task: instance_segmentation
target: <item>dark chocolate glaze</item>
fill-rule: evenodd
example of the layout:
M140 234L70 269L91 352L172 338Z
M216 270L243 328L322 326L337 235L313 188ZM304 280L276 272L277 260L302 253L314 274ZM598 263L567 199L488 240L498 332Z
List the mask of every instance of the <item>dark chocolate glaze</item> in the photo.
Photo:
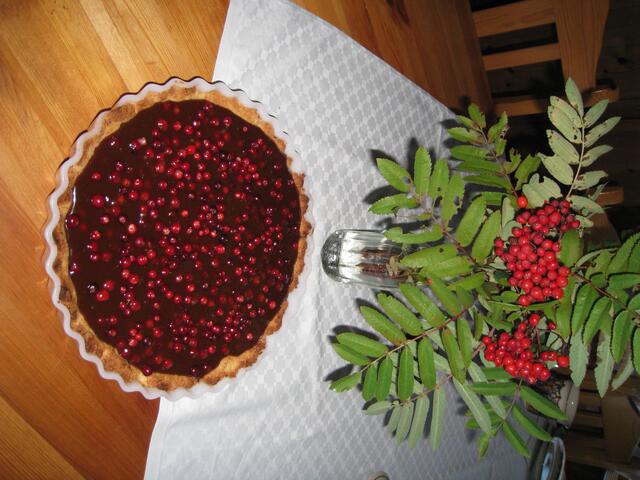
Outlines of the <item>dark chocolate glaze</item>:
M199 377L216 367L224 356L241 354L255 344L286 297L297 253L301 213L298 192L286 163L286 157L263 131L223 108L202 100L160 103L138 113L133 119L122 125L114 135L103 140L76 181L73 191L73 204L65 222L70 252L69 270L76 289L79 309L100 339L116 347L121 355L148 375L155 371Z

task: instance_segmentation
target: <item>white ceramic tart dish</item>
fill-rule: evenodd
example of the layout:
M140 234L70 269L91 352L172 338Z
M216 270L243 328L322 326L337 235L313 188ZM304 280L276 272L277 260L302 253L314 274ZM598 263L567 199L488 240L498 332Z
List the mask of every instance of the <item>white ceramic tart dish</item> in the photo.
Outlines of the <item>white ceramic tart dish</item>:
M96 364L101 377L117 381L124 391L138 391L147 398L165 397L173 400L219 390L262 355L268 337L280 328L284 317L295 317L292 301L304 286L299 277L310 254L307 240L312 228L301 163L286 134L262 104L220 82L211 83L199 77L186 81L173 77L163 84L149 83L137 93L125 94L110 109L100 112L87 130L76 139L68 159L59 167L57 187L49 197L50 216L44 232L47 246L45 266L50 282L52 300L62 317L65 332L77 341L82 357Z

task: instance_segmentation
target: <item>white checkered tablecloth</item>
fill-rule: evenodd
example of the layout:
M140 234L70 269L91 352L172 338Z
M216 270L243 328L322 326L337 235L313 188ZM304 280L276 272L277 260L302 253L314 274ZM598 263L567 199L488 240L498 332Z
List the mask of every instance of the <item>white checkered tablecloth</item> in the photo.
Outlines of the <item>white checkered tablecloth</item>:
M329 391L326 377L343 363L330 348L329 337L338 325L365 325L357 310L356 299L374 299L369 288L339 285L323 275L319 252L326 235L339 228L374 228L379 218L369 213L364 198L384 182L373 167L376 150L405 164L417 144L428 146L436 156L447 153L442 143L446 133L441 123L452 116L450 111L410 81L330 25L288 2L276 0L231 0L214 76L264 103L287 129L305 172L314 226L310 256L303 277L304 287L293 292L281 331L271 337L259 362L216 391L198 399L162 400L148 455L146 478L236 479L367 479L374 471L386 471L392 479L524 479L525 461L514 453L503 438L495 440L486 458L477 460L473 434L464 429L463 404L450 388L441 449L431 452L426 438L412 451L404 444L399 447L383 426L383 417L368 417L361 412L363 402L357 390L339 395Z

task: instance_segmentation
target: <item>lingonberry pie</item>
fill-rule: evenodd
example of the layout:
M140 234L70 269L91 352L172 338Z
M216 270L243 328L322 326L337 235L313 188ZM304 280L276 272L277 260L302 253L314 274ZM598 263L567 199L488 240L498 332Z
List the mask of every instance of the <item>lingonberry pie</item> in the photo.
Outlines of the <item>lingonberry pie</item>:
M100 358L106 370L118 372L124 379L164 390L189 387L201 381L212 384L253 363L264 348L266 337L280 327L289 292L295 288L303 263L309 226L304 216L307 206L302 175L292 171L283 140L276 135L270 122L264 121L256 110L215 90L200 89L183 82L174 82L166 89L152 90L134 103L124 103L106 112L98 133L85 140L80 160L69 169L69 187L58 200L61 218L53 233L59 251L54 267L62 282L60 298L71 312L71 328L84 337L86 349Z

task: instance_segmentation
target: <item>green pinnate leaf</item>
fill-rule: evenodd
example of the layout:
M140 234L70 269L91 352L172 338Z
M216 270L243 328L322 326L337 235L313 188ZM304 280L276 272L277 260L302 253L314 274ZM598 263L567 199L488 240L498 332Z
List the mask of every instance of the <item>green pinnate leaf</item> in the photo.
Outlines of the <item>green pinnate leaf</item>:
M377 158L376 160L378 168L382 176L386 179L388 183L396 189L402 192L409 192L410 189L411 177L407 170L395 162L391 160L383 158Z
M436 162L429 186L429 195L434 202L440 197L444 196L449 180L449 168L446 159L438 159Z
M454 245L447 243L423 249L404 256L400 261L401 264L408 267L419 268L428 266L438 262L442 262L456 256L457 251Z
M507 412L503 403L501 399L497 396L487 396L486 399L489 404L499 419L503 419L507 417ZM481 368L476 364L472 362L469 366L468 371L470 375L474 382L479 383L487 383L487 378L485 374Z
M390 433L395 432L398 426L402 411L402 405L394 405L393 409L388 422L387 427Z
M454 277L468 273L471 271L472 265L470 261L466 257L456 256L438 263L437 263L424 267L420 274L427 276L436 276L442 278Z
M436 297L448 313L455 316L461 313L462 309L460 302L454 293L446 287L446 285L438 278L435 277L430 279L431 282L430 287Z
M414 363L413 357L409 348L405 348L401 351L398 363L397 384L397 388L398 398L403 401L408 400L413 391L414 381L413 371Z
M550 99L550 104L547 110L549 119L556 128L569 140L575 143L579 143L581 138L580 130L582 126L582 121L580 117L572 107L566 102L558 97L552 96Z
M473 416L482 430L486 432L491 431L492 426L489 414L486 408L476 393L475 393L467 386L460 382L455 377L453 380L454 386L462 399L470 410Z
M550 147L554 153L554 157L568 164L578 165L580 158L578 152L574 146L557 132L552 130L547 130L547 136Z
M472 359L473 348L475 343L468 321L464 318L459 318L456 322L456 331L459 345L465 367L468 367Z
M364 377L362 393L363 399L367 401L371 400L374 396L376 391L377 385L377 365L373 364L368 367L365 373Z
M534 437L546 442L550 442L552 440L552 436L544 430L536 423L528 417L518 405L514 405L512 410L512 414L514 418L528 433Z
M453 138L461 142L470 143L476 143L481 141L481 136L477 131L468 129L463 127L455 127L447 130L448 134Z
M631 351L627 348L625 351L622 361L617 373L611 383L611 387L613 391L617 389L624 384L633 373L634 369L633 364L631 358Z
M500 172L500 166L496 163L491 161L481 160L469 160L460 162L456 167L457 171L458 170L483 174L492 173L496 174Z
M603 179L607 177L607 173L603 171L600 170L596 171L591 171L582 173L575 178L574 188L578 190L585 190L593 187L599 184Z
M591 107L586 114L584 118L584 125L587 129L594 125L604 112L608 105L608 99L603 99L598 102Z
M633 364L636 372L640 374L640 328L636 328L633 335L632 346L632 354Z
M554 319L557 326L556 333L564 339L567 339L571 331L571 319L573 311L572 298L572 292L574 291L575 285L573 278L570 278L568 285L565 289L565 293L554 313Z
M379 357L387 353L388 349L386 346L379 342L363 335L351 332L345 332L337 335L337 339L339 343L362 355L375 358Z
M506 148L507 142L506 144L506 139L498 137L494 142L495 154L499 157L503 155Z
M580 257L583 250L583 243L578 231L579 230L570 230L563 235L560 241L561 250L560 251L558 257L560 261L564 265L570 267L574 265Z
M414 285L406 283L399 286L400 290L404 297L429 324L435 328L441 326L444 322L444 315L438 307L427 295Z
M583 284L578 290L574 304L573 313L571 319L571 330L575 335L580 331L593 305L599 296L597 291L589 284Z
M509 158L510 160L504 163L504 167L506 172L510 174L517 170L520 165L522 161L522 157L516 150L512 148L509 152Z
M502 112L498 120L495 124L491 126L488 132L488 138L489 142L494 142L504 134L508 123L508 118L506 112Z
M431 174L432 164L431 158L428 151L423 147L419 147L416 152L414 162L414 174L415 190L418 195L422 195L428 192Z
M471 103L468 108L468 112L470 117L477 126L483 129L486 127L486 120L484 115L480 109L478 105Z
M508 421L505 421L503 425L503 431L505 436L516 452L527 458L529 457L529 452L525 442L524 441L517 432Z
M509 396L514 394L516 389L516 384L511 382L477 382L470 385L469 388L474 392L481 395L486 396Z
M447 400L444 388L439 387L435 389L433 396L433 404L432 415L429 438L430 444L433 451L437 451L440 445L441 441L444 424L444 412Z
M418 343L417 352L418 364L421 381L425 388L429 390L434 388L436 383L436 373L433 348L431 342L428 338L424 338Z
M628 268L630 272L640 273L640 242L637 242L632 249L630 257L628 261Z
M611 343L611 348L614 361L619 362L622 358L625 347L630 343L633 326L633 321L629 311L624 310L618 314L613 324Z
M554 181L544 176L541 182L537 173L532 175L528 183L523 186L522 190L528 200L530 207L539 207L543 205L545 201L553 198L557 198L561 196L561 189Z
M532 174L534 174L538 169L540 162L540 157L528 155L520 165L515 172L515 177L517 181L515 188L517 190L521 189L524 184L527 183Z
M483 224L472 248L471 255L476 261L480 263L484 262L491 252L493 248L493 243L501 228L501 224L502 216L500 211L496 210L491 214Z
M389 357L385 357L380 363L378 370L377 386L375 396L379 403L385 400L389 394L392 381L393 365L392 361Z
M565 160L558 156L552 156L540 155L543 164L554 178L564 185L570 185L573 180L573 170Z
M438 224L434 224L430 230L426 230L410 233L403 233L402 228L400 227L393 227L390 229L386 230L384 234L386 238L395 242L408 245L429 243L437 241L441 239L443 235L442 229Z
M460 123L466 127L474 129L477 128L473 120L472 119L462 115L456 115L456 118L459 122Z
M414 208L418 206L418 202L413 198L402 193L381 198L375 202L370 206L369 211L375 214L382 215L387 215L393 213L402 208Z
M409 448L415 448L418 442L422 437L428 415L429 407L429 398L424 396L418 399L415 403L413 418L408 437L408 444Z
M477 454L479 458L484 457L488 448L490 441L494 436L490 433L483 433L478 440L477 445Z
M367 323L389 341L397 345L407 340L406 337L400 329L382 314L378 311L368 306L361 306L360 310Z
M618 117L612 117L606 120L602 123L592 128L589 132L585 137L585 147L587 148L591 146L596 142L603 136L609 132L618 124L622 117L616 116Z
M329 388L334 391L339 393L344 392L350 390L356 386L360 382L361 376L361 372L357 372L338 379L332 382Z
M585 167L592 165L598 158L605 154L609 152L614 148L608 145L600 145L587 151L583 158L582 166Z
M609 275L617 273L625 272L635 245L640 239L640 232L639 234L635 234L626 239L620 248L617 250L607 266L606 270ZM604 269L600 269L601 272Z
M464 182L460 174L457 173L452 176L442 201L440 215L442 219L447 224L460 208L462 205L464 194Z
M379 303L387 315L399 325L404 331L413 336L419 335L422 331L422 325L416 316L408 308L395 298L389 295L381 293L376 297Z
M466 374L464 360L463 358L457 342L451 331L445 329L441 334L442 341L449 360L451 371L455 378L460 382L464 382Z
M451 283L450 286L454 290L459 288L463 289L467 291L471 291L480 287L485 283L486 278L485 273L479 272L462 278L456 281Z
M455 238L462 246L467 246L471 244L477 233L484 218L484 214L486 209L486 203L482 197L478 197L472 201L472 202L467 209L456 231Z
M613 289L625 289L629 288L634 287L640 284L640 274L636 273L624 273L620 274L615 274L610 276L609 283L609 287Z
M572 107L576 110L581 118L584 114L584 107L581 93L575 82L569 77L565 85L565 92L568 100Z
M501 206L503 199L508 195L504 192L483 191L476 195L483 197L488 207L489 206Z
M561 420L567 420L566 414L559 409L558 406L529 387L527 386L522 386L520 390L522 399L537 411L550 418Z
M484 175L469 175L464 177L464 181L468 183L499 188L506 190L510 190L510 186L509 181L502 177L486 174Z
M611 342L610 335L604 332L601 332L597 350L597 362L594 374L596 382L596 386L600 397L604 397L608 389L611 378L613 372L614 362L613 356L611 350Z
M577 211L589 216L596 213L604 213L604 210L601 206L591 199L587 197L574 195L568 198L572 205Z
M502 368L498 367L485 367L481 369L487 380L498 381L511 381L512 379L509 373Z
M409 432L413 415L414 409L414 405L415 404L411 403L400 405L400 416L397 427L396 432L396 440L398 444L402 443L406 438Z
M593 338L600 328L605 318L609 317L610 313L609 312L611 305L611 300L606 297L601 297L594 304L584 328L583 337L583 342L586 344L590 344Z
M359 365L362 366L368 364L369 360L363 355L350 348L338 343L333 343L332 346L337 354L344 360L355 365Z
M456 159L464 161L485 160L489 152L486 148L470 145L458 145L450 148L451 155Z
M455 292L463 308L467 309L471 307L476 301L476 297L469 292L461 288L455 288ZM453 290L450 284L449 289Z
M577 332L574 336L569 352L571 371L571 378L576 386L580 386L584 378L586 371L589 353L586 346L582 343L582 332Z
M368 406L365 412L368 415L378 415L383 414L390 410L393 406L390 401L385 400L375 402Z

